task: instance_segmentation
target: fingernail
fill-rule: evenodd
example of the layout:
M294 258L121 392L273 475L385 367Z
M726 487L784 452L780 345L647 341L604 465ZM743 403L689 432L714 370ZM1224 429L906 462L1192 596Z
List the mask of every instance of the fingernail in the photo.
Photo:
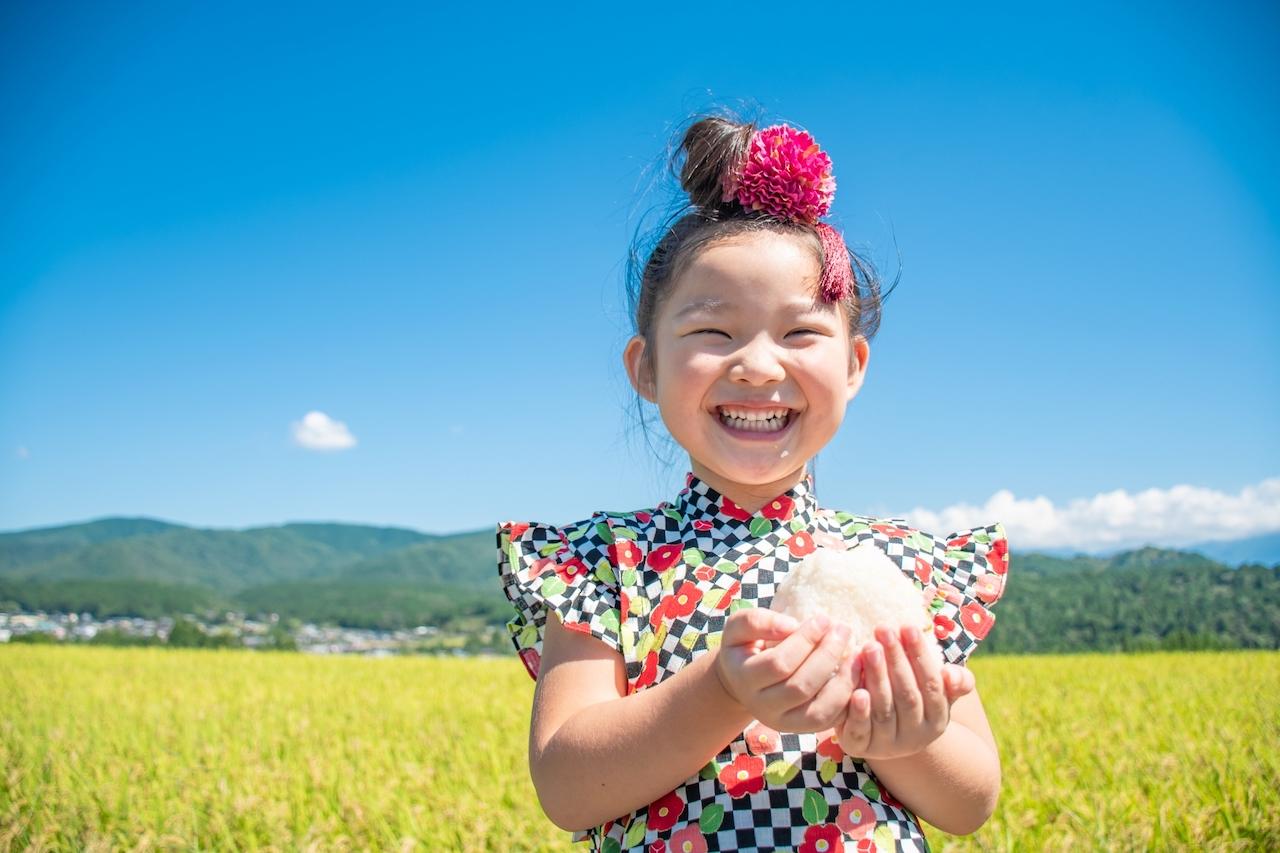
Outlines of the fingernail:
M837 623L834 628L837 639L841 642L847 642L851 632L850 627L844 623Z

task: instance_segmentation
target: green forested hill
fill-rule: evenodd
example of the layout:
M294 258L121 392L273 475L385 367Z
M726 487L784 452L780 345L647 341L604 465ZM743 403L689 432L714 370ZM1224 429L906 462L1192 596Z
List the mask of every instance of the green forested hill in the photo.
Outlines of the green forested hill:
M439 537L405 529L339 524L293 524L236 531L197 529L146 519L105 519L85 524L0 535L0 602L36 609L151 616L228 608L352 626L387 628L505 621L510 612L496 580L493 529ZM1224 647L1280 648L1280 568L1257 565L1230 568L1197 553L1144 547L1107 557L1013 553L1006 596L993 607L997 623L983 644L989 652L1035 652L1113 649Z

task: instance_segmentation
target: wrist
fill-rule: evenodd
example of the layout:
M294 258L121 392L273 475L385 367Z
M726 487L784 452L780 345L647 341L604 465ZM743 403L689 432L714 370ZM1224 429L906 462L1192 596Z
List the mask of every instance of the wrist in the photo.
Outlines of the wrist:
M714 682L724 702L736 713L743 715L750 716L744 703L739 699L730 686L730 682L724 670L721 657L721 648L717 648L707 656L712 658L710 665L714 675Z

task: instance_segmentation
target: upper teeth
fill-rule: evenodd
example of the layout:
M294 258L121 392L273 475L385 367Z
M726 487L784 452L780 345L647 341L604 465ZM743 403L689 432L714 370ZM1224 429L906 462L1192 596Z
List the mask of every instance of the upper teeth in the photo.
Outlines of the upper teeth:
M762 421L786 416L791 411L787 408L760 410L737 409L730 407L721 407L720 412L728 417L752 421Z

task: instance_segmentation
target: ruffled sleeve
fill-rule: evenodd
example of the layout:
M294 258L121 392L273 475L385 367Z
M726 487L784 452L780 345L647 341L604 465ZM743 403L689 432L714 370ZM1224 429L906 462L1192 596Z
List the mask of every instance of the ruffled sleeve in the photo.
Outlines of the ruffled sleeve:
M503 590L516 611L507 626L515 646L531 677L538 678L544 631L549 612L554 612L566 628L594 636L621 653L619 608L620 590L613 558L595 517L584 521L561 527L533 522L505 522L497 525L497 564Z
M1008 545L1003 524L998 523L954 532L940 540L925 534L917 558L927 558L930 566L917 565L917 576L922 581L933 617L934 630L947 662L963 665L977 646L993 628L997 617L990 611L1004 593L1009 561Z

